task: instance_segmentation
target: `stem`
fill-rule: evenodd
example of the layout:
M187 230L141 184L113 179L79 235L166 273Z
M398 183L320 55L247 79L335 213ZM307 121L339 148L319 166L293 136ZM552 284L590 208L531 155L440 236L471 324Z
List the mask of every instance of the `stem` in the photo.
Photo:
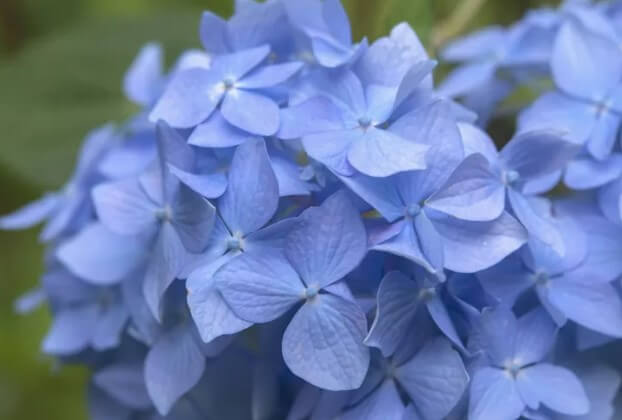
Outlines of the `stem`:
M486 2L486 0L463 0L446 19L441 22L437 28L433 31L431 39L431 45L434 50L446 43L450 39L456 36L465 30L470 21L473 19Z

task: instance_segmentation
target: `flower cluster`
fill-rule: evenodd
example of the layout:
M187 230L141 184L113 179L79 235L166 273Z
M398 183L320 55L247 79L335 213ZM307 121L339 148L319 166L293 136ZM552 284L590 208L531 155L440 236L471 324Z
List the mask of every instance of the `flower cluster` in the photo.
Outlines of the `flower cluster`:
M346 13L338 0L241 0L229 21L206 11L201 19L200 38L204 49L185 52L166 73L159 45L144 46L125 77L125 94L143 110L125 124L100 127L86 138L73 178L61 189L0 220L1 229L19 229L46 222L40 238L49 246L40 288L21 298L16 307L23 313L46 301L54 318L42 350L65 363L83 363L93 371L88 397L92 419L416 420L611 419L620 374L584 351L622 338L622 303L618 286L622 270L622 150L617 140L622 114L622 3L567 2L558 9L535 10L511 28L488 28L450 44L441 57L459 64L437 90L431 78L435 65L408 24L398 24L387 37L354 43ZM555 85L519 113L517 134L499 151L482 127L513 89L550 77ZM567 195L549 194L562 184Z

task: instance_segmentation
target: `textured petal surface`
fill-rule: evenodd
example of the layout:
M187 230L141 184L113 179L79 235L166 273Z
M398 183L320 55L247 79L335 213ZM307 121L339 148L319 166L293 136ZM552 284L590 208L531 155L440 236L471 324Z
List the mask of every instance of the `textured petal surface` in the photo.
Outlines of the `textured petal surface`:
M500 420L515 420L520 417L521 413L525 407L512 377L502 370L494 368L486 367L477 371L474 376L472 381L470 390L469 417L470 420L487 420L491 419Z
M286 364L295 375L320 388L336 391L358 388L362 384L368 369L370 358L368 349L363 343L367 328L365 316L357 304L330 294L320 294L300 308L288 326L283 337L283 356Z

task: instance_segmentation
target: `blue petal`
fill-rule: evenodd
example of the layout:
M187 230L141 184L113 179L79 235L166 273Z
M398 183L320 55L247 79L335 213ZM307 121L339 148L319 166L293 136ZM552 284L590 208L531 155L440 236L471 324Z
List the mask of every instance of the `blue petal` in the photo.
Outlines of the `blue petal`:
M286 255L307 286L325 287L339 280L351 271L361 262L367 251L367 234L357 210L351 203L345 191L339 191L326 199L320 207L312 207L305 211L302 216L305 224L302 228L294 231L289 235L286 245Z
M498 218L502 213L505 207L505 187L499 178L490 167L488 160L482 155L476 153L468 156L455 170L442 188L426 201L426 206L463 220L480 221L489 221Z
M566 276L566 278L558 278L551 280L547 295L548 300L567 317L580 324L592 330L615 337L622 337L622 304L618 291L609 283L598 283L579 278Z
M179 274L185 259L185 251L182 243L178 235L173 226L168 223L163 223L155 243L153 253L150 258L144 280L143 287L143 292L147 303L154 317L159 320L161 319L160 308L160 303L163 296L166 291Z
M114 303L102 306L97 325L93 332L91 343L92 348L97 351L104 351L114 349L119 347L124 330L129 318L128 310L119 298Z
M501 302L512 307L517 299L527 290L533 286L533 273L525 269L525 266L519 253L514 253L498 264L477 273L477 277L485 291Z
M449 43L443 50L441 54L444 60L453 61L468 61L486 56L491 53L494 53L501 45L505 43L506 34L503 28L496 26L492 26L474 32Z
M215 54L224 54L230 51L229 37L227 23L223 18L209 11L204 11L201 18L199 34L202 45L208 53Z
M597 159L602 160L606 158L610 155L618 137L618 133L620 128L620 124L622 120L619 116L611 112L602 112L597 119L592 133L587 145L588 151Z
M45 353L58 356L66 356L78 353L88 347L94 331L97 325L99 314L99 309L97 305L84 305L80 306L64 308L56 313L51 326L42 344L42 349Z
M220 113L214 113L208 120L197 126L188 139L189 144L201 147L207 147L220 148L236 146L241 144L252 138L253 135L234 126L227 122Z
M215 58L213 65L213 71L221 77L231 77L237 81L242 78L264 61L270 53L270 45L263 45L256 47L224 55L220 55Z
M467 156L477 153L482 155L487 159L490 164L495 164L498 159L498 153L495 144L486 132L480 128L472 124L463 122L458 124L466 157Z
M31 203L11 214L1 217L0 218L0 229L9 230L26 229L40 223L50 217L59 204L59 196L55 194L47 194L36 201Z
M340 117L342 111L335 106L333 102L327 98L322 96L317 96L295 105L291 105L280 110L280 127L276 137L283 139L293 139L316 133L338 130L342 128L343 123Z
M425 156L430 146L419 144L401 137L386 130L369 127L361 138L353 142L348 152L348 160L353 167L365 174L376 177L385 177L400 172L425 169L426 165Z
M362 174L355 174L352 176L343 176L339 179L350 189L374 208L380 212L387 221L393 222L400 218L404 217L406 208L409 203L405 203L399 190L397 182L392 178L387 179L370 177ZM404 178L407 184L411 178L410 174L400 174L397 178Z
M464 351L464 346L459 336L453 321L444 302L443 302L438 294L436 294L425 302L429 313L434 322L442 333L456 346L460 349Z
M325 165L330 169L342 175L349 176L355 172L347 160L347 154L348 150L352 144L360 141L364 134L359 128L353 129L332 131L307 135L303 139L303 145L306 152L309 156Z
M126 96L134 102L143 106L150 106L156 98L162 87L163 77L163 51L161 45L154 43L149 43L142 47L124 78L124 91Z
M544 363L522 369L517 376L517 385L521 394L526 396L529 401L538 401L554 411L571 415L583 415L589 412L590 404L581 383L574 374L570 370L560 367Z
M227 178L223 173L197 174L187 172L172 166L169 168L170 172L189 188L200 195L207 198L218 198L224 193L227 187Z
M93 382L99 387L117 400L125 405L134 409L142 410L151 408L152 403L146 389L144 379L143 366L139 364L125 364L121 362L104 367L104 368L97 371L93 376Z
M152 123L162 119L175 128L189 128L197 125L207 119L217 107L224 94L224 89L219 89L217 84L221 81L220 74L212 71L199 68L194 68L178 72L169 83L162 95L151 112L149 118Z
M454 170L463 159L464 155L460 134L449 103L445 101L438 100L411 111L403 116L390 126L390 130L404 138L409 138L421 144L426 144L430 146L425 158L427 163L426 170L418 172L413 175L403 176L405 182L400 185L400 192L408 204L415 203L427 198L444 184Z
M146 257L147 245L143 239L137 236L129 235L119 235L112 232L99 223L93 223L87 226L76 235L62 244L56 252L58 259L73 273L86 281L102 285L118 283L122 280L142 263Z
M244 252L264 252L268 251L277 254L284 251L288 236L292 232L305 226L304 221L297 218L284 219L251 233L244 238Z
M503 366L513 358L515 345L515 338L517 327L517 320L510 308L506 306L500 305L496 307L484 309L474 328L473 334L470 338L469 347L476 351L483 351L494 365Z
M591 189L601 186L615 180L622 175L622 155L618 153L611 155L606 161L597 161L588 157L578 158L568 163L564 176L564 183L571 188L580 190Z
M497 263L522 246L527 241L527 236L523 227L505 211L499 218L489 222L474 222L464 221L448 216L444 217L430 216L432 222L436 230L443 240L445 260L445 268L455 271L467 273L476 272L488 268Z
M496 368L486 367L477 371L474 376L472 381L470 390L469 415L469 420L487 420L491 419L500 420L514 420L519 418L525 406L518 391L514 380L508 373Z
M102 224L114 232L124 235L129 235L142 233L154 228L157 224L156 212L158 208L144 193L137 180L132 179L117 182L100 184L92 190L92 196L97 214Z
M397 388L394 381L390 380L385 380L382 385L358 405L342 414L340 418L344 420L375 420L381 418L385 420L402 420L404 410L404 406L402 402Z
M617 47L614 42L591 32L580 25L569 20L560 29L556 39L552 54L551 64L554 81L561 89L570 94L586 99L603 98L619 83L622 72L622 57L617 52Z
M463 65L452 71L444 80L439 87L439 91L443 96L452 97L458 96L473 92L476 89L484 87L488 83L492 81L498 65L494 60L484 60Z
M436 66L438 62L431 60L422 60L411 67L404 75L399 85L397 93L396 93L394 106L396 107L403 103L405 100L419 88L420 88L429 77Z
M379 38L368 48L355 65L356 72L365 85L374 84L389 86L397 86L411 67L421 61L427 59L427 54L420 40L408 23L402 22L394 27L391 31L390 36Z
M433 273L437 270L427 258L424 254L421 245L421 241L412 221L406 220L404 221L395 223L396 230L401 226L398 234L382 242L376 244L372 244L371 250L381 251L396 255L410 260L421 266L431 273Z
M235 85L245 89L255 89L271 87L284 82L291 78L295 74L303 67L303 63L299 62L291 62L287 63L265 66L264 66L248 74Z
M145 379L148 392L159 413L163 416L169 413L174 404L185 394L197 384L203 374L205 367L205 358L195 340L190 328L186 325L181 325L161 335L147 355L145 362Z
M189 252L198 253L204 251L208 244L209 236L214 224L216 210L214 206L195 192L183 185L179 189L177 194L171 206L173 215L172 223L180 239L184 246Z
M248 132L264 136L272 135L276 133L279 127L279 107L273 100L266 96L242 89L238 89L227 94L220 109L223 116L228 122L236 127Z
M564 255L566 251L564 241L561 233L555 225L552 220L539 212L534 204L530 199L514 189L510 188L508 191L508 196L513 212L518 219L525 227L530 235L536 238L552 248L558 255Z
M507 169L516 171L520 175L522 179L533 179L550 173L563 168L567 162L579 152L581 148L576 144L570 142L561 137L558 133L548 131L533 131L520 134L513 138L503 149L500 153L500 157Z
M549 315L542 308L532 310L518 319L514 349L514 361L519 362L523 366L538 362L544 359L546 355L550 352L556 338L557 327Z
M357 304L330 294L320 294L302 306L295 315L284 333L282 346L285 363L293 373L308 382L321 388L334 391L356 389L362 384L368 369L370 358L368 349L363 343L367 328L365 315Z
M419 412L427 419L439 419L444 418L458 402L467 388L468 376L460 356L445 339L438 338L428 342L410 361L399 367L396 373L396 378L411 398Z
M237 148L232 161L229 173L229 180L227 189L218 202L219 211L227 227L232 234L238 233L247 234L256 231L267 223L273 216L278 206L279 200L278 182L271 166L269 157L263 140L255 140L245 143Z
M391 356L407 334L408 329L412 324L415 313L419 307L418 300L419 289L415 281L408 278L398 271L392 271L385 275L378 288L376 313L373 323L365 340L366 345L379 348L385 357Z
M215 285L214 273L230 259L226 256L207 266L202 267L191 274L193 281L189 280L188 284L192 283L198 284L200 279L200 285L188 289L187 301L190 312L202 339L205 343L209 343L221 336L226 335L234 334L247 328L252 324L247 321L244 321L237 316L228 305Z
M292 267L280 256L268 255L264 253L246 253L235 258L216 273L214 281L228 304L238 317L250 322L262 323L271 321L281 316L299 301L305 298L305 287Z
M596 114L592 105L568 96L560 92L550 92L542 95L530 106L525 110L520 113L518 123L519 131L524 132L542 130L549 130L553 129L564 133L565 137L576 143L581 144L585 143L588 139L592 132L596 121Z

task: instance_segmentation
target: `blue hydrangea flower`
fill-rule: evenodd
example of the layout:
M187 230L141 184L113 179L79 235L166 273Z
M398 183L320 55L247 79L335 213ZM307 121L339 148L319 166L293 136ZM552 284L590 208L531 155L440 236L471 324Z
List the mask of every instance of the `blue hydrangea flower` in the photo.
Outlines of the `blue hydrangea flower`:
M556 336L556 326L547 314L539 310L534 310L517 319L511 311L502 307L482 313L482 319L473 341L473 348L481 351L482 359L478 366L474 367L470 388L469 419L477 420L492 419L518 419L526 408L534 410L542 405L556 412L569 415L583 415L589 412L590 404L581 382L571 371L563 367L547 363L544 359L551 349Z

